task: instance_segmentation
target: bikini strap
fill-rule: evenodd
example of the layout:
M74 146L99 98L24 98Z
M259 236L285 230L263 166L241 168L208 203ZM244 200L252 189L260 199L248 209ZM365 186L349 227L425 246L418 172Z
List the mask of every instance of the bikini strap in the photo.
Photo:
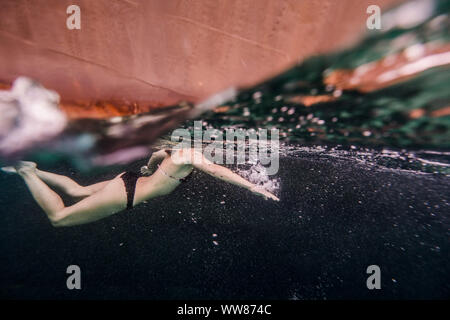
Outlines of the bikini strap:
M158 166L158 167L164 175L176 181L180 182L184 182L185 178L176 178L170 175L166 172L165 171L160 165L159 163Z

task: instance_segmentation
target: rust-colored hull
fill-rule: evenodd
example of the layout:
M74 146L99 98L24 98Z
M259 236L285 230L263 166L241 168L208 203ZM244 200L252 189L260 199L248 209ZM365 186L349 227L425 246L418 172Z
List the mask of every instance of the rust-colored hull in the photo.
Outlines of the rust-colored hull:
M99 118L144 112L185 101L195 102L229 86L249 86L278 73L308 56L325 52L347 45L358 38L364 31L367 6L373 2L368 0L315 1L311 0L233 0L221 1L155 0L151 1L127 0L116 1L104 0L87 1L45 0L2 0L0 12L0 82L10 83L21 74L34 78L45 86L60 93L64 108L71 118ZM68 30L66 26L66 7L77 3L81 9L81 30ZM400 2L399 0L384 0L376 2L383 7Z

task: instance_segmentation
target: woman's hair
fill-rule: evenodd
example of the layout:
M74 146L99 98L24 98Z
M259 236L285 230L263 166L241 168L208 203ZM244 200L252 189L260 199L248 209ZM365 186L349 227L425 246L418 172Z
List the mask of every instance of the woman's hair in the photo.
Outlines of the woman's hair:
M164 149L171 149L177 144L176 142L172 142L168 137L164 136L163 136L156 140L156 141L152 146L152 151L155 152Z

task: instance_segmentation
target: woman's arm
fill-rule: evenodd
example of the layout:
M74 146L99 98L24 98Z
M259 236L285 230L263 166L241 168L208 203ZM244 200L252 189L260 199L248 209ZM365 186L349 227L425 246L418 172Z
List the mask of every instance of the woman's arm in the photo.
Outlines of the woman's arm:
M266 200L269 198L276 201L280 201L278 197L258 186L248 181L237 174L226 168L222 166L215 164L207 159L199 152L193 151L191 159L194 158L191 164L196 168L214 177L235 185L245 188L258 195L263 196Z
M141 173L145 175L150 175L154 172L156 171L157 164L161 163L168 154L165 150L160 150L158 151L153 153L148 162L146 166L142 166L141 169Z

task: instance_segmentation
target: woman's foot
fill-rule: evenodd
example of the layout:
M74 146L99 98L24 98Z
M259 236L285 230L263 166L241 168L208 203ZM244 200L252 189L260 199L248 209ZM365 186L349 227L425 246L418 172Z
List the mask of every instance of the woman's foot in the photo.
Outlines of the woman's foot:
M34 172L35 171L37 167L36 163L28 161L21 161L14 166L2 167L1 170L8 173L14 173L21 174L25 173Z
M17 173L16 169L12 166L7 166L5 167L1 167L0 169L1 171L6 173L15 174Z

